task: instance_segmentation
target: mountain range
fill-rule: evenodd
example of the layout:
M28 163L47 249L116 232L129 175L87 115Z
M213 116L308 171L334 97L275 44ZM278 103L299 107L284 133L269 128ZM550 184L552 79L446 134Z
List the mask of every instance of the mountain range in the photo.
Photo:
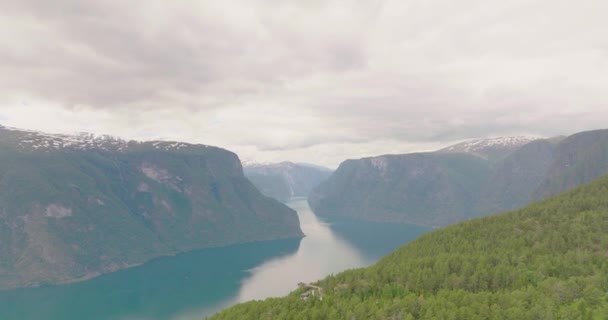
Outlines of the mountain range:
M596 130L548 139L521 137L487 139L465 142L434 152L388 155L344 161L335 172L306 164L284 163L243 167L235 153L216 147L169 141L128 141L113 137L88 134L64 135L0 127L0 284L0 289L62 283L80 280L143 263L157 257L203 248L256 241L302 237L297 214L279 202L295 196L308 196L309 203L318 216L338 216L368 220L442 226L484 215L515 209L586 183L608 172L608 130Z
M217 147L176 142L158 141L141 142L88 134L60 135L0 127L0 289L61 283L85 279L149 261L154 258L202 248L265 240L303 237L296 213L281 203L262 195L244 175L239 158L233 153Z
M332 175L310 193L309 202L315 213L321 216L343 216L376 221L399 222L441 226L476 217L521 207L533 201L546 198L590 181L608 172L608 130L595 130L562 137L547 139L521 137L485 139L461 143L435 152L389 155L344 161Z
M309 164L286 162L271 164L261 164L245 165L244 170L245 176L264 194L280 201L284 202L293 197L307 197L312 189L317 186L331 175L332 171L330 169Z

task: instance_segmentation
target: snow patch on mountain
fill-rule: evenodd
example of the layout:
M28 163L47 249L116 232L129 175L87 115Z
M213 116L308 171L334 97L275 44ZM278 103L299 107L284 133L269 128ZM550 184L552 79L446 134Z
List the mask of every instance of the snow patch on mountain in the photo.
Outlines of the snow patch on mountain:
M503 137L486 139L474 140L461 143L442 149L444 151L454 151L475 152L475 151L490 147L515 147L522 146L528 143L538 139L539 138L524 136L515 136L513 137Z
M60 134L51 134L36 132L26 132L19 145L24 148L30 147L34 149L74 149L87 150L91 149L112 150L116 150L120 151L128 145L127 141L114 137L105 135L99 136L86 133L82 133L74 135Z
M501 137L468 141L456 144L440 150L437 152L442 153L466 153L478 156L487 159L492 157L499 158L531 142L541 138L526 136L514 136L512 137Z
M245 168L260 168L265 167L276 166L280 164L287 163L289 163L285 161L280 163L267 162L263 162L251 159L244 159L240 162L242 162L242 166Z
M27 130L4 126L0 125L0 129L13 132L18 134L17 142L18 146L25 149L40 150L56 150L60 149L79 150L98 150L119 152L126 151L128 148L150 144L156 149L169 151L170 150L178 150L194 146L193 144L173 141L148 141L126 140L110 135L98 135L90 133L64 134L54 134L31 130ZM195 145L201 147L209 147L205 145Z

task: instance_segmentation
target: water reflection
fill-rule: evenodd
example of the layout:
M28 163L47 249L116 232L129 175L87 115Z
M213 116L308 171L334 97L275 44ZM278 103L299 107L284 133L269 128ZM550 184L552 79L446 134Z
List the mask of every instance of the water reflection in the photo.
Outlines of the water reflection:
M298 251L293 255L272 260L262 264L251 271L251 276L242 283L236 302L241 302L269 297L283 296L296 288L298 282L311 282L329 275L346 269L365 265L373 262L364 258L356 248L333 233L330 225L318 219L310 210L304 198L290 201L289 205L298 212L302 229L306 236L302 241Z
M227 298L233 297L240 287L243 279L249 276L249 270L269 259L279 256L291 255L298 250L300 239L285 240L247 244L228 247L202 250L176 256L157 259L142 266L113 273L83 282L66 285L4 291L0 291L0 320L26 320L30 319L69 320L75 319L100 320L114 319L121 320L201 319L203 314L212 313L228 305Z

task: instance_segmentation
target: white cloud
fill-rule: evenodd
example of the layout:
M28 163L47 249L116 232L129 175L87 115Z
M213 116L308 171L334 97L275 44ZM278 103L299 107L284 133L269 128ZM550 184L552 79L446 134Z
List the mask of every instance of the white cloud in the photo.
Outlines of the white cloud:
M56 132L85 131L114 134L130 138L164 138L219 145L239 152L244 159L309 161L334 166L345 158L424 149L467 138L517 134L552 135L603 127L608 115L608 23L605 18L608 2L597 0L574 3L565 0L463 1L434 0L338 1L152 1L132 2L59 0L51 3L24 0L0 5L0 117L3 124Z

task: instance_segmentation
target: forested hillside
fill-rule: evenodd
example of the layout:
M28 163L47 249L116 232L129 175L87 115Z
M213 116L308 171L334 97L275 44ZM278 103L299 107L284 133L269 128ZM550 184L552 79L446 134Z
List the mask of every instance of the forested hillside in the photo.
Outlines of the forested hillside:
M460 223L425 235L392 253L372 267L344 272L327 278L316 283L321 289L304 301L301 296L307 288L298 289L286 297L242 304L215 315L212 319L465 319L511 319L515 320L536 319L608 319L608 176L587 185L519 210Z

